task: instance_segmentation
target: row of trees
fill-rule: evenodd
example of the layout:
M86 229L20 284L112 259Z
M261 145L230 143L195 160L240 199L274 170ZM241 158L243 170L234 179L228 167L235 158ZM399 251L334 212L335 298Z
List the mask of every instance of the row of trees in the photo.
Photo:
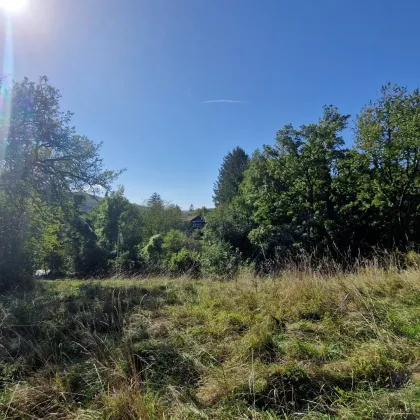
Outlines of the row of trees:
M318 122L296 128L288 124L277 133L275 144L256 151L249 162L243 151L235 149L224 161L214 195L216 208L207 219L206 236L223 240L240 250L245 257L255 261L273 260L279 263L287 256L293 258L304 253L323 257L327 256L341 262L351 263L356 256L370 257L376 250L416 250L420 242L420 94L418 89L411 92L404 88L388 84L382 88L380 98L362 109L354 124L354 147L346 147L341 134L348 126L350 116L341 114L334 106L327 106ZM238 175L238 167L246 168ZM224 183L233 184L227 189Z
M165 270L177 274L189 271L197 275L202 271L212 273L213 268L202 258L203 250L200 233L194 235L180 207L163 201L159 194L153 194L147 202L141 206L129 202L124 196L123 187L111 192L111 186L121 172L104 170L100 154L100 147L77 133L71 123L72 114L60 111L60 92L50 85L46 77L42 77L36 84L26 79L19 83L4 79L0 81L2 97L0 120L0 290L7 290L30 285L36 271L48 273L52 276L103 276L129 272L133 273ZM106 198L99 198L91 211L83 211L86 201L104 190ZM191 207L190 214L207 213L206 208L195 210ZM210 261L216 260L213 249L209 249Z
M123 188L109 192L120 172L105 170L99 154L100 146L79 135L71 125L71 114L60 111L60 93L43 77L37 82L10 83L7 79L1 80L2 106L0 124L0 289L6 289L29 283L37 269L49 270L56 275L88 276L159 271L165 270L175 274L187 272L222 277L232 275L240 262L254 263L258 267L270 266L304 254L330 258L348 265L358 256L370 257L375 250L417 250L420 239L419 225L420 209L420 92L389 85L383 88L380 98L363 108L354 125L354 147L346 147L341 134L349 125L349 115L343 115L334 106L326 106L319 121L296 128L288 124L277 133L275 144L255 151L251 158L239 147L228 153L222 164L214 190L215 210L190 208L190 214L203 214L207 222L203 231L191 231L179 206L164 202L156 193L142 206L131 203L125 198ZM83 211L83 202L89 194L94 195L101 191L107 191L90 212Z

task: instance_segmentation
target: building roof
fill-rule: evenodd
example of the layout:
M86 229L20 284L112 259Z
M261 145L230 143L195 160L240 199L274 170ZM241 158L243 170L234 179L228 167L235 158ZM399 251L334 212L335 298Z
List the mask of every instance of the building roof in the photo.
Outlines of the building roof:
M204 221L204 218L200 215L196 215L190 216L192 215L188 215L186 216L185 216L184 220L189 222L198 221Z

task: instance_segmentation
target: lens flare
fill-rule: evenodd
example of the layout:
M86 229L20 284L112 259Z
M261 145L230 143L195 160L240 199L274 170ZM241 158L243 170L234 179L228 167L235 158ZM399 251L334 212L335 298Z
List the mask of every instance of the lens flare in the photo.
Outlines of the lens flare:
M16 13L23 9L26 5L27 4L27 0L0 0L0 8L10 13Z
M0 78L0 173L1 171L1 164L5 157L6 142L8 138L11 113L11 99L13 83L13 73L14 69L13 56L12 27L10 19L6 19L5 28L5 38L4 51L2 75Z

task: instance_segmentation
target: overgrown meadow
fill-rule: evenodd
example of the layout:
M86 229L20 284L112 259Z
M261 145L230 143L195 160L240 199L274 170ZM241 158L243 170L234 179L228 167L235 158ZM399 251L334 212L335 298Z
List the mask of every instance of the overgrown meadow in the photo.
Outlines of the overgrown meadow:
M248 271L241 272L230 282L179 278L119 279L96 281L63 280L59 281L40 281L34 290L19 296L2 296L0 312L0 415L6 419L88 419L235 418L272 419L277 418L304 419L415 419L420 417L420 311L420 272L416 269L402 271L369 267L352 274L319 275L311 271L289 270L280 275L257 278Z

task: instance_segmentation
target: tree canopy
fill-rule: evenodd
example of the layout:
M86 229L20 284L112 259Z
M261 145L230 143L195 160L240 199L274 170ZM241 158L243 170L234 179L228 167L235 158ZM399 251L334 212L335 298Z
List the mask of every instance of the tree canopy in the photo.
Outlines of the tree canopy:
M239 147L237 147L231 151L224 157L222 165L219 171L219 175L214 187L214 191L213 200L216 206L230 203L238 193L240 185L243 179L243 174L249 161L249 157L243 149Z
M0 289L11 289L29 283L36 269L44 269L54 275L97 276L124 273L154 273L164 271L174 275L182 274L232 277L242 263L263 270L280 267L290 260L298 261L304 256L317 265L324 259L349 266L358 258L370 258L380 252L403 256L420 250L420 92L389 84L383 87L379 97L364 107L351 127L350 117L331 105L325 106L319 119L297 127L289 124L279 130L273 145L264 145L249 157L242 148L236 147L224 157L214 189L215 209L191 207L186 213L154 192L142 206L129 202L122 186L111 192L111 186L120 172L105 170L100 155L100 145L79 134L71 124L71 113L60 111L60 92L43 77L36 83L26 80L2 88L4 99L10 105L0 118L0 236ZM205 221L204 229L196 231L189 221L193 215L201 215ZM354 143L344 142L343 132L353 127ZM95 202L95 193L104 192L106 196ZM90 201L89 206L82 205L87 196Z
M0 190L16 189L20 186L25 186L49 200L55 199L64 192L83 191L87 190L96 192L100 189L108 190L120 172L104 170L102 160L99 154L101 143L95 144L85 136L78 134L71 124L72 113L61 111L60 106L61 95L59 90L49 84L47 77L41 77L37 83L31 82L26 78L20 83L16 82L8 89L3 89L4 102L10 102L10 111L2 116L0 133L2 134L0 150L4 151L0 156Z
M78 200L75 193L82 191L96 192L109 189L120 172L105 170L99 154L101 144L95 144L85 136L78 134L71 124L72 113L60 111L60 91L50 85L46 77L41 77L37 83L25 79L21 82L7 83L6 79L0 80L3 106L0 121L0 228L3 243L8 245L0 247L0 272L9 273L2 276L2 287L14 287L19 284L20 280L32 276L36 264L40 264L40 259L46 259L45 252L52 254L54 240L62 249L66 240L63 235L72 235L63 227L66 222L69 227L76 216L78 209ZM50 242L49 246L45 246L42 237L47 237ZM45 228L50 223L55 224L56 228ZM15 218L19 219L19 223L10 223Z

